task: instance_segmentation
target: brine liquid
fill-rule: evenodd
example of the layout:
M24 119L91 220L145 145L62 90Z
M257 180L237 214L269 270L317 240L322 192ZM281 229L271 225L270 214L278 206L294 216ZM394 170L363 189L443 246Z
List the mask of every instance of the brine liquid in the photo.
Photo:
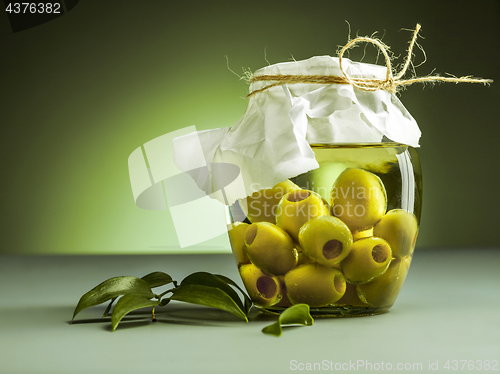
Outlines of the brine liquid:
M340 174L347 168L360 168L376 174L382 181L385 187L387 195L388 210L395 209L403 209L415 215L420 223L422 191L422 177L416 151L411 147L395 143L376 143L378 144L342 145L311 145L320 167L290 179L302 188L319 193L329 203L332 185Z
M339 176L347 169L362 169L379 177L387 196L387 208L384 212L395 210L404 210L415 216L418 225L421 213L422 179L418 158L414 149L405 145L394 143L379 143L375 144L343 145L325 145L319 144L311 145L320 167L290 179L294 183L304 190L312 191L318 194L325 200L327 206L331 201L332 187ZM336 317L377 314L386 311L391 307L399 292L410 265L413 249L415 244L414 240L408 240L406 245L411 246L406 253L392 258L384 272L372 279L364 279L358 283L352 279L346 283L345 295L336 302L320 307L311 307L311 313L316 316L331 316ZM282 298L280 302L269 306L259 305L259 299L263 296L258 283L249 285L245 284L256 305L262 310L279 313L292 304L286 295L291 291L284 285L287 275L292 273L293 269L285 271L273 271L269 264L259 265L254 260L248 265L249 261L240 261L246 257L243 236L246 230L243 226L238 235L234 230L232 241L233 250L240 266L240 276L244 265L245 275L253 279L273 281L280 290ZM230 209L232 222L239 221L248 226L251 222L242 209L236 204ZM374 221L370 229L351 229L354 241L361 240L373 236ZM308 258L298 245L299 260L295 270L302 266L316 266L316 258ZM321 286L316 287L316 282L308 282L313 284L311 291L321 296ZM275 244L269 244L261 253L277 251ZM313 272L301 278L314 279L317 275ZM334 266L343 272L343 261ZM263 221L261 216L253 216L254 222ZM298 246L297 237L293 236L294 241ZM370 296L374 301L370 302L366 294ZM394 231L405 230L398 227ZM268 224L278 224L274 221Z

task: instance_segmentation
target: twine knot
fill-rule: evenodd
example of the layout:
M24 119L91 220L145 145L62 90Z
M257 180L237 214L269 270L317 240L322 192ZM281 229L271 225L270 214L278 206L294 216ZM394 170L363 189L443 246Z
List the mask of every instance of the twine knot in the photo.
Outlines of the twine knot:
M275 86L286 84L306 83L325 84L347 84L364 91L368 91L385 90L394 93L401 87L407 86L414 83L437 82L468 83L481 83L487 85L494 81L490 79L475 78L470 76L458 77L427 76L423 77L416 77L408 79L402 79L411 63L413 48L416 43L417 38L421 25L417 24L412 37L405 62L401 70L393 77L391 59L388 52L389 47L377 39L368 37L358 37L348 42L340 51L338 55L339 62L339 66L343 76L329 75L286 75L284 74L251 76L250 83L258 81L268 81L272 83L260 89L251 92L247 97L249 97ZM377 46L385 58L386 66L386 74L385 79L370 78L362 77L352 77L348 76L343 67L342 62L343 56L346 51L357 44L363 42L371 43Z

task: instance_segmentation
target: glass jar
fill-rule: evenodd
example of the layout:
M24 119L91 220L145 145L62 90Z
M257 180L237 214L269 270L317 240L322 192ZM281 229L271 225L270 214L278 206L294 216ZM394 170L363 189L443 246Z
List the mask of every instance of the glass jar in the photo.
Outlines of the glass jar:
M242 280L255 305L263 311L279 313L294 304L305 303L309 305L312 315L339 317L380 314L389 310L397 298L410 266L417 237L421 211L422 193L421 168L416 150L409 146L396 143L371 143L367 144L311 144L320 167L279 184L272 189L262 190L228 208L229 238Z

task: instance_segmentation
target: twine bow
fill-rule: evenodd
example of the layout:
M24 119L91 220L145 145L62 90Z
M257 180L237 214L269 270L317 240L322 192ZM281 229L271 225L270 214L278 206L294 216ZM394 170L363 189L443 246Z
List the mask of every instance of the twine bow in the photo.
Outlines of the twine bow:
M409 79L402 79L411 63L412 53L421 26L417 24L408 50L408 54L404 65L400 72L393 77L391 61L388 51L389 48L377 39L366 37L359 37L352 40L345 45L340 51L338 55L339 61L339 66L344 76L328 75L286 75L282 74L272 75L259 75L250 77L250 83L258 81L264 81L275 82L260 89L251 92L247 97L249 97L275 86L286 84L306 83L323 84L348 84L361 90L368 91L385 90L393 93L397 92L398 88L416 83L434 82L471 83L481 83L487 85L494 81L490 79L475 78L471 76L457 77L428 76L422 77L416 77ZM348 76L343 67L342 60L344 53L355 45L362 42L372 43L377 46L384 56L386 63L386 74L385 79L358 77L352 77Z

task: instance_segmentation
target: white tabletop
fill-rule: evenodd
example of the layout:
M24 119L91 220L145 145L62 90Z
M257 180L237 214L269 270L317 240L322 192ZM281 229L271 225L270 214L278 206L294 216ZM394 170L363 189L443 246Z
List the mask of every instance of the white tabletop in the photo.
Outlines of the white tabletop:
M496 359L496 372L500 371L500 249L447 249L443 250L417 250L405 285L395 305L388 313L376 316L354 318L316 319L312 327L290 327L279 338L263 334L261 329L276 319L253 311L248 324L223 311L174 302L157 312L158 323L152 323L149 316L135 314L125 318L115 332L111 332L109 319L101 319L104 305L88 309L79 314L74 325L69 324L75 305L81 295L105 279L120 275L142 276L153 271L165 271L178 280L195 271L206 271L223 274L239 282L236 268L230 255L102 256L38 256L34 257L0 256L0 374L31 373L107 373L281 373L313 370L317 371L373 373L391 369L395 371L447 373L454 372L490 372Z

